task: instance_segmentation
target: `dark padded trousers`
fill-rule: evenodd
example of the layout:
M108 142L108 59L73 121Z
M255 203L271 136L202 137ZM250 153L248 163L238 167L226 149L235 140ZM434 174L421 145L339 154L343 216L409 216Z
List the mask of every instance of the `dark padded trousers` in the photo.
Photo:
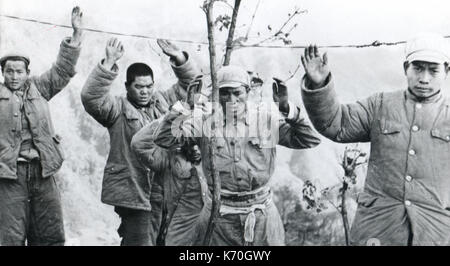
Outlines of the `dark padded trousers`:
M118 230L118 234L122 239L121 246L149 246L153 245L151 238L150 233L151 228L150 211L138 210L129 208L121 207L115 207L115 212L119 215L121 219L121 223Z
M39 159L31 162L18 162L17 171L18 179L14 180L6 179L0 179L0 245L10 246L29 245L39 246L64 245L65 241L63 219L60 196L54 177L43 178Z

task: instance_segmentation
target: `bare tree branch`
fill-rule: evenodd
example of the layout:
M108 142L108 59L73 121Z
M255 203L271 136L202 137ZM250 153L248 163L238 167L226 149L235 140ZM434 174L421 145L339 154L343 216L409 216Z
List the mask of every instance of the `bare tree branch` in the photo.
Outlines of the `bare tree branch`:
M253 13L251 21L249 27L245 36L245 40L248 40L249 35L252 28L255 17L260 4L260 1L262 0L258 0L257 5L256 5L254 13Z
M226 49L224 61L223 65L225 66L229 65L231 59L231 55L233 48L233 44L235 28L236 28L237 18L241 1L242 0L235 0L235 4L233 10L232 18L228 35L226 43Z

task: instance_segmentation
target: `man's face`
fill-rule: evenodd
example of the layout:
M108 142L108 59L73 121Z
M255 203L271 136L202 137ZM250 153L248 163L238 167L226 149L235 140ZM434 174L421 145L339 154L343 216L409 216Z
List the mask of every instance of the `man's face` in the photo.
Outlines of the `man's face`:
M409 88L416 96L425 98L429 97L433 95L439 91L443 85L447 77L448 72L444 64L433 63L429 62L421 61L414 61L410 63L405 62L405 71Z
M235 114L238 117L245 115L245 105L247 101L248 97L247 89L243 86L233 88L229 87L219 88L219 101L222 107L224 114L229 115ZM227 112L232 112L230 113Z
M127 87L128 94L131 100L136 104L140 106L146 106L149 102L153 92L153 88L154 82L152 77L150 76L137 76L133 82L129 85Z
M19 60L15 61L10 60L6 61L5 66L3 69L4 82L7 88L14 91L22 88L27 80L29 76L29 70L27 70L25 62Z
M201 153L198 145L189 145L189 147L187 151L187 158L189 158L191 162L195 163L199 163L201 160Z

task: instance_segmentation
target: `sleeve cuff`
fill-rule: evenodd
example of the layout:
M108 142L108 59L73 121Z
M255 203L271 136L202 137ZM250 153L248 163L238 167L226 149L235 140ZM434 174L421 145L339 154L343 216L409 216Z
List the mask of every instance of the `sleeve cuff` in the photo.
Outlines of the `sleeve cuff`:
M178 70L176 69L181 69L185 68L186 65L190 64L190 60L189 55L187 52L184 51L182 52L186 59L186 61L182 64L177 66L175 63L175 62L171 57L170 62L170 63L173 69Z
M298 111L297 110L296 106L290 101L288 102L289 106L289 112L286 116L286 120L287 119L291 120L295 118Z
M98 65L100 70L104 73L109 75L113 75L114 77L118 75L118 68L117 64L114 64L111 69L106 68L103 64L105 60L106 59L102 59L100 63Z
M77 45L72 45L74 44L69 41L71 41L71 37L67 37L63 39L62 44L64 47L69 48L76 49L80 49L81 47L81 42Z

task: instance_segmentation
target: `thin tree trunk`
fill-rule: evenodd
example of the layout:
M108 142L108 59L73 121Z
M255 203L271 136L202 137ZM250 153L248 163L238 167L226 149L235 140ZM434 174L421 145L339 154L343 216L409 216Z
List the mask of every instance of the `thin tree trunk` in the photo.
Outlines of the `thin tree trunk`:
M349 227L347 211L346 206L346 194L348 187L347 181L346 183L344 180L343 184L341 196L341 214L343 221L345 237L346 245L349 246Z
M211 0L205 4L204 7L206 15L207 23L209 47L211 80L212 82L212 94L213 102L212 111L211 136L209 148L209 152L211 156L210 164L213 186L213 193L211 214L205 236L204 245L210 245L212 233L214 229L216 219L219 215L220 205L220 195L221 187L220 178L217 171L215 162L216 160L216 126L218 125L217 120L217 111L219 100L217 81L215 44L214 37L213 5L216 0Z
M234 34L237 22L237 18L241 0L235 0L234 8L233 9L232 18L228 35L226 43L226 50L225 57L223 65L226 66L230 64L231 56L231 54L233 50L233 46Z

